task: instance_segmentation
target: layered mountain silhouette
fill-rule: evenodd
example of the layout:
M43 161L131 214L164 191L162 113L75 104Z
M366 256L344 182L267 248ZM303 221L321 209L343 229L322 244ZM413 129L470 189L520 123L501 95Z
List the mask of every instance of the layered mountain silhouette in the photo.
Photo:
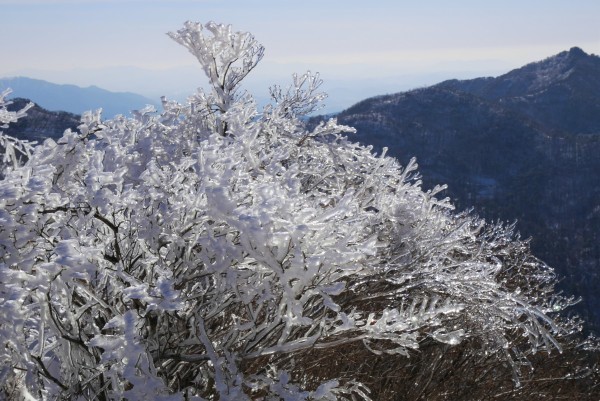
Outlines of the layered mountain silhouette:
M436 85L407 92L366 99L337 115L339 123L356 127L358 133L350 137L379 151L384 147L389 147L388 154L396 157L405 165L413 155L417 158L425 187L432 187L436 184L448 184L447 194L460 209L474 208L475 212L488 220L517 221L517 230L525 237L531 237L534 253L556 269L563 278L562 285L566 292L584 297L577 309L591 322L595 332L600 328L600 185L600 58L576 47L541 61L530 64L497 77L446 81Z
M56 84L41 80L24 77L17 77L0 79L0 91L9 88L13 91L11 96L31 99L35 103L51 111L65 111L80 115L85 111L103 108L103 118L111 118L118 114L129 115L130 111L142 109L147 105L152 105L160 109L160 103L140 95L128 92L113 92L94 86L84 88L73 85Z

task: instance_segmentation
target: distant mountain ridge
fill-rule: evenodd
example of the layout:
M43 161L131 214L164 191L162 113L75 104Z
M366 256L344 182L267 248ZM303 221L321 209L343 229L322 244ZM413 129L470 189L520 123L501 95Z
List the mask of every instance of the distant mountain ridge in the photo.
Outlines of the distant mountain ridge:
M517 221L517 229L526 237L531 236L534 253L555 268L564 277L563 286L566 291L585 297L579 309L595 326L596 331L600 332L600 177L600 58L576 47L541 61L529 64L497 77L447 81L425 88L367 99L338 114L339 123L355 127L358 133L350 138L380 150L384 146L389 148L388 154L396 157L404 164L415 155L426 187L446 183L450 187L446 192L460 209L474 208L476 213L490 220Z
M55 111L65 111L77 114L81 114L86 111L102 108L104 118L111 118L118 114L122 114L128 116L130 111L144 108L147 104L160 108L159 102L134 93L126 92L113 92L93 86L83 88L73 85L56 84L41 80L22 77L0 78L0 91L9 88L13 91L11 96L31 99L35 103L48 110Z
M575 47L542 61L530 64L495 78L481 78L463 81L453 80L442 82L434 87L469 93L484 99L501 102L503 106L526 114L544 124L545 128L551 130L562 130L573 133L600 133L600 104L597 100L600 86L600 57L587 54L579 48ZM562 108L557 110L558 105Z

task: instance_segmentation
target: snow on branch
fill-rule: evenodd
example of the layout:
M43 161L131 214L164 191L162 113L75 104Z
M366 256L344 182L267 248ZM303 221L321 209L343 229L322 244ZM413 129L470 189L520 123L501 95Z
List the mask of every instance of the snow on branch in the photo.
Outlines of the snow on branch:
M30 158L34 143L9 136L0 131L0 149L4 152L0 166L0 178L6 169L17 168L22 162L23 158ZM14 111L8 111L7 106L13 103L6 99L8 95L13 92L9 89L0 92L0 129L8 127L8 124L13 123L25 116L27 112L34 104L30 102L20 110Z

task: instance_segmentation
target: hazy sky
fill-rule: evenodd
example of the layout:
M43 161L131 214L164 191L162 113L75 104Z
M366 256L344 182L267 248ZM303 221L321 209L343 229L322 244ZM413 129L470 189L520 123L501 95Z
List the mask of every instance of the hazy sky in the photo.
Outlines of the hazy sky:
M185 20L231 23L236 30L249 31L267 48L262 66L256 70L250 85L262 85L272 81L281 82L293 72L319 71L326 84L332 104L341 104L375 94L394 92L455 77L461 78L500 74L529 62L539 60L576 45L589 53L600 54L600 1L596 0L452 0L382 0L374 1L334 0L267 0L263 1L239 0L0 0L0 77L23 75L63 83L73 83L85 86L93 84L113 90L138 92L150 96L191 92L204 81L190 54L164 34L179 29Z

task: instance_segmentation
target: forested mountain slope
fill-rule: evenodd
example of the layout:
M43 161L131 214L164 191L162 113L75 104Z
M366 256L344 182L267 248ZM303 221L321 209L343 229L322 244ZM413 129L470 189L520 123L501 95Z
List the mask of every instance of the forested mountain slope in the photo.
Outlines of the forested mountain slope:
M57 139L61 137L66 129L70 129L75 130L80 123L80 116L68 112L60 111L50 111L35 104L32 108L27 111L27 118L21 119L2 130L8 135L31 141L43 142L47 138ZM14 111L22 109L30 100L22 98L11 99L12 103L8 106L8 110Z
M339 122L358 128L352 139L371 145L378 151L385 147L405 165L413 155L417 158L425 187L446 183L449 187L446 193L462 209L474 208L476 213L490 220L518 221L517 228L525 238L531 236L533 251L565 277L561 283L566 291L583 296L580 311L598 328L600 319L600 227L600 57L586 53L577 47L539 62L532 63L496 78L482 78L463 81L451 80L426 88L364 100L338 115Z

